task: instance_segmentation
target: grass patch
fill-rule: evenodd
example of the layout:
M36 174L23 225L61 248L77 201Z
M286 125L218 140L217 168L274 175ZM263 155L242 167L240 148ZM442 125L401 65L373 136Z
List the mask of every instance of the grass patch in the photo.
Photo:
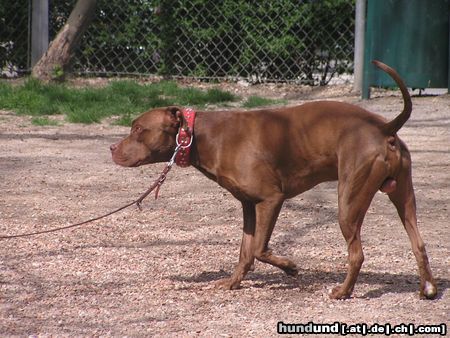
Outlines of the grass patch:
M265 98L257 96L251 96L247 98L247 99L243 104L242 106L246 108L253 108L262 106L266 106L278 104L282 104L286 103L286 100L278 100Z
M105 117L118 116L117 124L129 125L135 116L142 112L152 108L171 105L192 106L199 108L211 104L224 106L240 99L231 93L216 89L202 90L194 88L179 87L174 81L166 81L150 84L140 84L134 81L126 80L111 81L106 87L90 87L78 88L70 87L64 84L45 84L30 78L21 85L12 85L4 81L0 81L0 109L12 110L19 114L34 116L33 123L39 125L47 125L53 123L46 115L64 114L69 122L82 123L98 123ZM278 101L255 97L251 97L245 102L244 107L252 107L273 104Z
M54 126L59 125L58 121L53 120L48 118L49 117L33 117L31 121L32 124L38 126Z
M204 91L193 88L181 88L175 82L165 81L159 83L142 85L130 80L113 81L104 88L72 88L62 84L44 84L34 79L28 79L24 84L16 86L9 84L4 81L0 82L0 109L8 109L18 113L37 117L46 115L64 114L69 122L82 123L93 123L100 122L103 118L111 116L119 116L119 123L129 125L134 116L143 111L156 107L171 105L194 106L201 107L207 104L222 104L238 100L238 97L226 92L215 89ZM36 123L45 123L44 120L36 120Z
M131 126L132 122L134 118L134 116L128 113L123 115L120 118L113 123L116 125L127 126Z

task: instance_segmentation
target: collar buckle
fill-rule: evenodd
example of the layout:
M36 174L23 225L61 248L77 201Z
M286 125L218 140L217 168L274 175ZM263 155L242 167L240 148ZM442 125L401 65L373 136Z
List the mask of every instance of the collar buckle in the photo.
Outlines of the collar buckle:
M194 124L196 113L192 108L186 108L181 111L186 122L186 125L182 124L180 127L176 137L177 150L178 150L175 156L175 162L178 166L182 167L186 167L190 165L190 155L191 147L193 140Z

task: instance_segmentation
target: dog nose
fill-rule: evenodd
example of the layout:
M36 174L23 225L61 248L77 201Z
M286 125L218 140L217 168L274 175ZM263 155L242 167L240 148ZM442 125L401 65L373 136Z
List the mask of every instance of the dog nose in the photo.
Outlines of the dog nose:
M110 151L113 152L117 149L118 146L117 143L115 144L110 145Z

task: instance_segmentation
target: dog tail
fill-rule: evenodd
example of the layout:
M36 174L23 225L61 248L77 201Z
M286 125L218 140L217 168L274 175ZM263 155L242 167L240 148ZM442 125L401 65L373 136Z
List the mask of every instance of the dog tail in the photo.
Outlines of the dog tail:
M403 97L404 103L404 107L402 112L393 120L385 124L383 127L384 132L388 135L394 135L404 124L409 118L411 114L412 108L412 101L406 86L402 79L394 69L379 61L373 60L372 62L373 64L387 73L392 77L400 89Z

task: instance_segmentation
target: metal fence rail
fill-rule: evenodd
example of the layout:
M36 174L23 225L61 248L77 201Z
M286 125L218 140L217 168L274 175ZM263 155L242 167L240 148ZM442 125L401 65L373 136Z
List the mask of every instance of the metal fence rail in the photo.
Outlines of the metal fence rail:
M136 0L132 1L118 0L99 0L95 19L89 28L82 41L74 63L74 71L83 74L97 74L106 75L135 74L139 75L160 74L177 77L190 77L208 79L230 79L243 78L253 82L276 81L326 85L331 79L344 81L346 75L353 73L355 0L277 0L271 1L241 0ZM3 75L23 72L30 69L30 36L31 0L0 3L0 24L9 29L0 32L0 63ZM49 32L51 40L65 21L74 5L74 0L53 0L50 4Z

